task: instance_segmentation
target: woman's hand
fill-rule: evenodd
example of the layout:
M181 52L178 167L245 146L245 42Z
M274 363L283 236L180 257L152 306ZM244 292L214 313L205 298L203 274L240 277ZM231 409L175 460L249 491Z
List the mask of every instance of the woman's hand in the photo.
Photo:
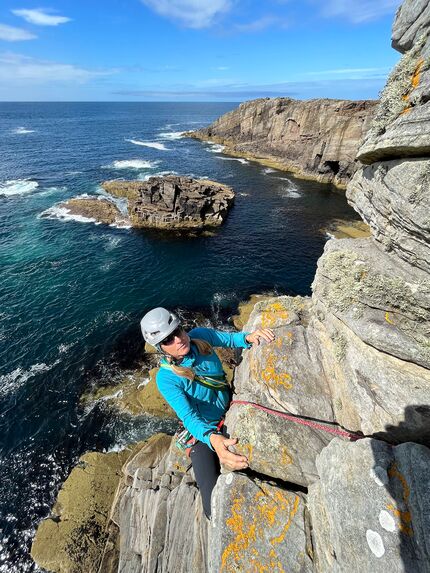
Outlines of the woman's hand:
M258 346L260 343L260 339L264 340L268 343L272 342L275 338L274 332L270 329L258 329L251 333L246 336L246 341L250 343L254 344Z
M237 438L226 439L223 435L214 433L210 435L210 440L211 444L218 456L221 464L225 466L227 470L233 471L247 468L249 464L246 456L235 454L229 451L227 447L234 445L238 442Z

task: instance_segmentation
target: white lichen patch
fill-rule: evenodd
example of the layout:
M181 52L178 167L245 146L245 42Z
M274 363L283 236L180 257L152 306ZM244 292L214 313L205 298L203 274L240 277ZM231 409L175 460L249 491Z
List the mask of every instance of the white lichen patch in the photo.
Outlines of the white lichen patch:
M386 469L380 466L374 466L376 467L370 469L369 471L370 477L372 477L378 486L382 486L388 484L389 478L388 480L388 475Z
M230 485L233 481L233 473L231 472L226 475L225 480L226 484Z
M385 510L381 510L379 516L379 522L382 528L386 530L386 531L393 532L396 530L396 523L393 517L390 513Z
M385 554L385 550L383 542L381 536L376 532L372 530L368 529L366 532L366 537L368 545L370 549L375 556L379 558Z

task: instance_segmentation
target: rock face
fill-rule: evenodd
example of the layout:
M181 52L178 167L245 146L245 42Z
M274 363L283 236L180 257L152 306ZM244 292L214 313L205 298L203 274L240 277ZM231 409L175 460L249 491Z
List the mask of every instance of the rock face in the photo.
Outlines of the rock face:
M109 225L114 225L122 226L127 225L128 221L126 217L121 212L113 203L105 199L99 198L73 198L57 206L61 209L65 209L70 214L79 216L91 221L97 222Z
M286 98L265 98L242 103L236 110L222 116L207 128L188 134L195 138L220 143L226 146L225 153L248 157L293 172L298 176L329 183L344 188L356 169L355 159L359 145L370 124L377 101L352 101L321 99L303 101Z
M234 192L227 186L207 180L195 180L190 178L177 176L167 176L163 177L151 177L147 182L129 181L109 181L102 184L103 188L113 196L128 198L128 210L131 223L133 227L169 229L197 229L221 225L234 201Z

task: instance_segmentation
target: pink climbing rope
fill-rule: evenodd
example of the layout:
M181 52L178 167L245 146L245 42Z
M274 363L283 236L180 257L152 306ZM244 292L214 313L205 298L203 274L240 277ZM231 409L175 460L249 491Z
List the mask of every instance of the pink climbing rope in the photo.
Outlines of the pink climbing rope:
M300 424L319 430L355 441L365 437L355 433L325 425L305 419L302 417L278 411L253 402L241 400L231 400L230 405L236 404L241 405L249 405L255 408L266 412L266 413L280 417L296 423Z

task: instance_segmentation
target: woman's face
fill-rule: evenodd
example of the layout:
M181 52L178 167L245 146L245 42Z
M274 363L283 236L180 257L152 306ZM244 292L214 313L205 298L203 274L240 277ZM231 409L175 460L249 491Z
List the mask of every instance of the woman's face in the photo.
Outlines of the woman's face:
M166 340L161 343L161 347L163 351L171 356L177 360L182 358L187 355L190 350L190 339L188 335L182 328L178 327Z

